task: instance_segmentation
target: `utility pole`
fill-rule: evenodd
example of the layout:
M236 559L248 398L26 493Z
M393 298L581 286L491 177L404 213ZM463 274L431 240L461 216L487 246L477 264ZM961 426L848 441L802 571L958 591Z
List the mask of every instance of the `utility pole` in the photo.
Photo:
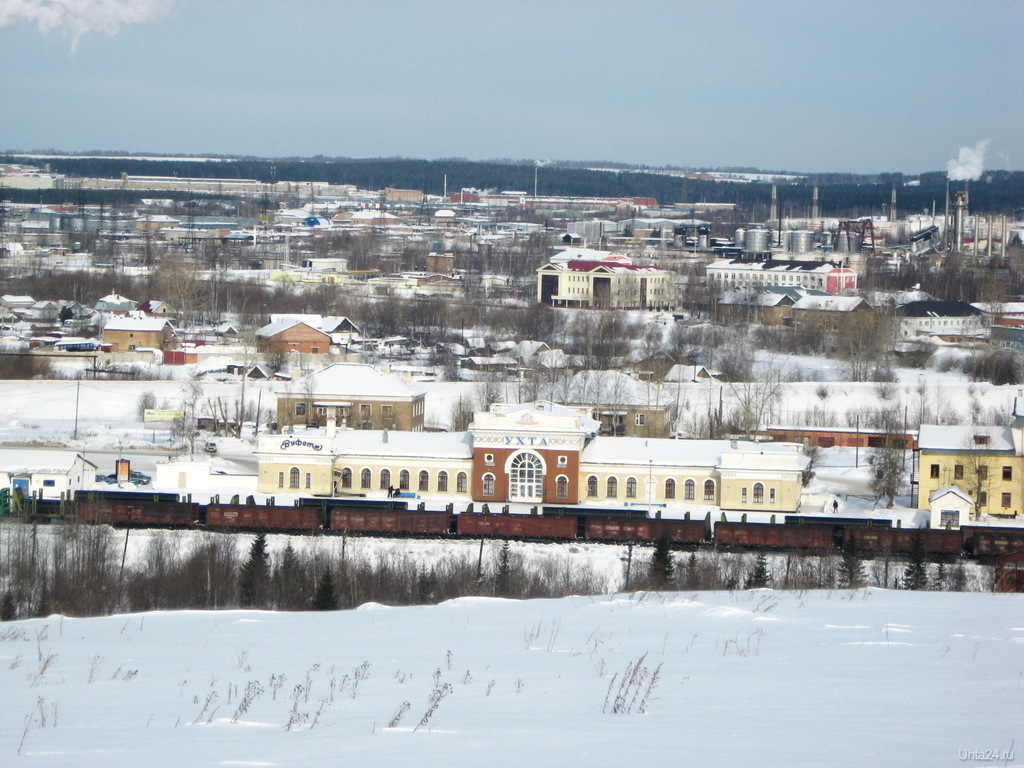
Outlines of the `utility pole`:
M74 430L73 435L73 439L77 440L78 436L78 425L79 403L80 385L80 381L76 381L76 396L75 419Z

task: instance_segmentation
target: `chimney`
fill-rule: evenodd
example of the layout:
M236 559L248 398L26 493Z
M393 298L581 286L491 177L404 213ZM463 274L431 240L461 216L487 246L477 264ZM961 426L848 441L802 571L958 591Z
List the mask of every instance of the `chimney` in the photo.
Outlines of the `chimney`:
M326 434L327 438L334 438L336 431L337 410L335 406L329 406L327 409Z

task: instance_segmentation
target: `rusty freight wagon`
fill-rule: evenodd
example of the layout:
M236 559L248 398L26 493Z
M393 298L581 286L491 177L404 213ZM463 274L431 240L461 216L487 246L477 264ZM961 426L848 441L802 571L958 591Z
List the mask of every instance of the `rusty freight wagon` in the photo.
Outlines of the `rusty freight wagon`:
M591 517L586 519L585 536L587 540L622 542L653 542L665 535L672 544L698 544L706 541L706 525L704 521L669 520L638 518L599 518Z
M506 538L541 539L576 539L578 522L575 517L556 517L532 515L503 514L464 513L457 516L456 521L457 532L461 535Z
M200 521L200 505L175 501L118 500L105 499L80 504L77 513L79 522L152 527L189 527Z
M750 549L793 549L813 551L829 551L834 549L834 539L832 526L805 524L801 525L731 522L719 522L714 525L714 540L719 548L743 551Z
M913 548L915 538L920 538L925 554L931 556L944 556L955 557L960 554L962 547L962 534L958 531L949 531L941 529L865 528L845 528L845 537L853 542L857 549L865 553L896 554L910 554Z
M966 554L979 558L993 558L1007 555L1017 552L1024 552L1024 528L991 527L977 526L965 526L960 529L963 540L963 548Z
M321 528L320 511L310 507L211 504L207 506L206 523L208 528L230 530L268 530L286 532L312 532Z
M341 533L400 534L441 535L449 533L451 526L451 516L443 512L415 512L398 509L348 509L341 506L330 509L330 531Z

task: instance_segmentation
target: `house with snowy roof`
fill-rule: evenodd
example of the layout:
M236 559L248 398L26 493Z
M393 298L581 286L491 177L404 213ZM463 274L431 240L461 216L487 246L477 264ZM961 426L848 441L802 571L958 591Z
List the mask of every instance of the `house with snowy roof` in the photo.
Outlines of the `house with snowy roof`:
M35 495L40 498L51 499L69 498L71 494L79 490L89 489L94 485L96 465L75 451L0 449L0 487L20 491L23 497Z
M900 335L904 338L931 337L949 341L960 341L966 339L981 339L987 334L982 322L983 310L965 302L954 301L930 300L909 302L897 308L896 313L900 326Z
M110 352L124 352L139 349L153 349L166 350L173 346L174 332L168 320L162 317L139 317L117 316L110 319L103 328L103 342Z
M332 421L339 429L396 429L414 432L423 431L426 393L409 385L403 378L366 364L334 363L292 382L277 391L277 409L279 429L283 430L315 424L321 426Z
M94 309L98 312L113 314L125 314L138 308L138 302L132 300L122 296L114 292L103 297L94 304Z
M257 350L262 353L281 353L296 352L310 354L328 354L332 342L331 336L308 322L295 319L285 318L270 323L258 329L255 334Z
M1008 426L968 425L921 425L919 432L917 471L912 479L913 505L929 499L937 491L953 486L970 498L973 505L970 519L984 519L988 517L1017 517L1024 509L1024 495L1021 482L1024 475L1024 404L1018 396L1015 400L1012 418Z

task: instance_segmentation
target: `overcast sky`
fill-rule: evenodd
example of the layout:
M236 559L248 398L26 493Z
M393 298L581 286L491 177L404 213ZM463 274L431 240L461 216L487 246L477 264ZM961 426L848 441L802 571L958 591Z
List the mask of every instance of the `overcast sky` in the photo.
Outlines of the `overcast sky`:
M753 166L771 170L877 172L942 170L964 148L988 140L985 168L1024 170L1024 2L1017 0L694 1L657 2L449 0L426 2L375 0L0 0L0 149L118 150L161 153L443 158L447 157L582 160L704 167Z

